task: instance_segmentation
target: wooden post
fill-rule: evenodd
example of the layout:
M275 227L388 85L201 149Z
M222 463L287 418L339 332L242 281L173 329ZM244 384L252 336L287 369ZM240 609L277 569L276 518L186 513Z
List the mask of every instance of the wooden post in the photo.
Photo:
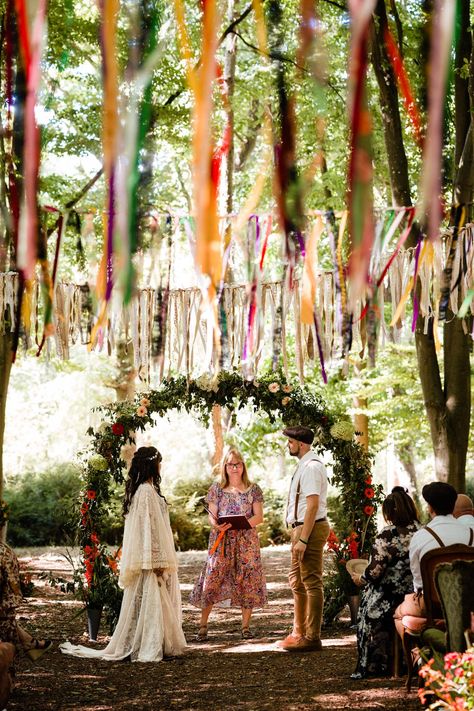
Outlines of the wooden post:
M222 423L222 409L220 405L214 405L212 409L212 420L214 440L214 452L212 458L213 473L217 473L219 465L223 457L224 445Z
M367 451L369 447L368 420L368 415L362 412L357 412L354 416L354 424L355 430L361 434L356 435L356 439L361 446ZM361 410L366 410L367 406L367 402L366 398L354 397L354 407Z

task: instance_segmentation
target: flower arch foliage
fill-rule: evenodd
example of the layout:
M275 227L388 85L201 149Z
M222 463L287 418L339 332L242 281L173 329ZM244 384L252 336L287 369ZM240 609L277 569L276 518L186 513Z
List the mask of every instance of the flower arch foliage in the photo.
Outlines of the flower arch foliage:
M122 483L126 472L126 458L134 444L133 433L143 430L153 422L153 415L164 416L171 408L195 413L207 424L214 405L219 405L235 412L247 404L257 411L265 411L272 422L286 425L302 424L311 427L316 433L315 449L321 451L330 450L333 458L331 481L339 490L344 506L338 532L338 541L350 540L347 557L359 557L369 549L375 534L374 512L380 497L379 488L373 486L370 471L372 458L354 439L354 430L351 423L330 412L321 398L302 387L288 382L282 374L268 373L256 380L246 381L236 372L221 372L215 380L206 375L190 381L183 377L166 379L158 389L137 397L132 401L117 402L98 408L102 415L102 422L97 429L90 428L91 443L88 451L84 453L84 489L80 513L80 541L83 552L83 566L86 579L86 602L90 604L93 600L107 604L107 597L101 594L116 578L116 559L110 557L100 538L101 521L106 514L113 482Z

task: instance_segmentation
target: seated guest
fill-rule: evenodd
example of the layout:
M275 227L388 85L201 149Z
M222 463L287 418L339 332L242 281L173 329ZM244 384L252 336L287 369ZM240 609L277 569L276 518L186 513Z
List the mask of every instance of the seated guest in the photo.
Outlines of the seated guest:
M447 483L437 481L423 486L422 495L428 505L428 511L431 518L430 523L416 533L412 538L410 545L410 564L413 580L415 593L405 596L405 599L395 612L395 623L398 633L402 635L404 626L411 629L411 623L415 623L414 631L419 631L419 625L408 617L425 618L425 608L422 593L422 580L420 563L422 558L427 552L436 548L456 544L474 545L474 531L454 518L453 513L457 497L456 489ZM404 616L409 618L403 620Z
M470 497L465 494L458 494L453 513L458 522L470 527L474 528L474 510L473 503Z
M390 650L390 634L393 630L393 611L412 587L413 583L409 560L409 547L412 536L420 527L418 516L414 502L402 487L395 487L382 503L382 513L388 524L376 537L367 568L361 576L354 575L353 579L356 584L363 586L357 624L358 659L355 672L351 675L351 679L362 679L369 675L387 675Z
M0 542L0 640L15 644L17 653L21 647L34 662L53 646L51 640L34 638L16 622L16 608L22 601L22 596L20 586L19 562L15 553L6 543Z

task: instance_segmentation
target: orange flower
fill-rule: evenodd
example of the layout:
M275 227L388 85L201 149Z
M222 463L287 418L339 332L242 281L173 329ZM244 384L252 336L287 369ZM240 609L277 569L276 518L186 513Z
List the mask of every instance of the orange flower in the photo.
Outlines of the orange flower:
M86 495L89 500L94 500L96 497L96 491L92 489L88 489L90 490L87 490Z
M367 487L364 492L365 497L371 499L374 497L375 493L373 488L371 487Z
M372 515L373 511L374 511L374 507L370 505L368 505L364 507L364 513L368 516Z
M372 478L370 475L364 480L366 484L371 485L372 483Z
M98 545L99 543L99 539L96 533L94 532L92 532L90 536L90 539L92 543Z

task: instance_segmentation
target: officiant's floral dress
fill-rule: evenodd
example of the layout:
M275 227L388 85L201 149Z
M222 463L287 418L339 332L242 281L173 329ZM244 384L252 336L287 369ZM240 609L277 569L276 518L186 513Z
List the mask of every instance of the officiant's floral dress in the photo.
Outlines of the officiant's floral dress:
M259 540L257 530L253 528L242 530L228 530L215 552L211 556L211 552L219 531L211 530L209 542L209 550L207 560L190 596L190 602L197 607L204 608L214 604L250 609L263 607L267 601L266 583L261 560ZM244 515L249 519L253 514L253 502L263 502L263 495L259 486L253 483L246 492L237 494L223 491L219 484L215 483L209 488L207 502L217 505L218 516L233 515Z
M364 675L387 674L388 666L390 633L393 628L393 611L403 601L405 594L413 592L413 582L409 560L409 547L411 538L420 526L416 521L404 527L386 526L375 539L369 563L364 573L367 584L362 589L357 626L358 660L356 671Z

